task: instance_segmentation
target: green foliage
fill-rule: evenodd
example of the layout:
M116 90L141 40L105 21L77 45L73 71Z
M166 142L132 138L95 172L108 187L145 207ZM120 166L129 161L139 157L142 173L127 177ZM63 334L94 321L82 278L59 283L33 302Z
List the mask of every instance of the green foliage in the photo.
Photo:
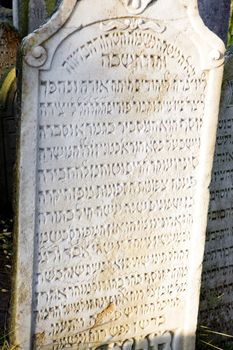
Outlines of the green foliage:
M20 11L19 20L20 21L19 26L20 32L22 36L26 36L28 33L28 23L29 5L29 1L27 0L20 0L20 4L19 13Z
M231 4L230 15L229 23L228 38L228 46L229 46L233 45L233 0L231 0Z
M218 345L220 338L221 340L225 340L227 339L232 341L233 343L233 335L227 334L222 332L216 331L205 326L199 325L197 331L197 350L215 350L213 349L221 350L233 350L233 345L228 346L224 346L224 349L223 348L216 345L217 343Z
M8 342L5 338L2 338L2 342L0 338L1 345L0 346L0 350L16 350L17 348L17 346L10 346Z
M49 16L52 14L55 9L56 5L56 0L45 0L46 4L46 6L47 12Z

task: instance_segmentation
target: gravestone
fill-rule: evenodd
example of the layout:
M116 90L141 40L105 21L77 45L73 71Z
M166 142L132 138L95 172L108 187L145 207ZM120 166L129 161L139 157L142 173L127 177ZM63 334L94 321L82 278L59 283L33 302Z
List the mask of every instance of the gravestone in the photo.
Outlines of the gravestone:
M6 23L0 23L0 194L1 192L0 211L1 214L8 212L11 207L12 191L13 186L12 181L13 166L15 155L15 139L14 141L16 124L14 111L15 91L16 87L15 80L15 69L17 49L20 42L20 37L16 30Z
M56 0L29 0L29 14L28 31L29 33L33 31L38 28L39 28L39 26L45 22L45 21L53 11L56 5Z
M58 11L47 24L26 39L22 53L21 131L18 176L18 254L12 325L13 336L12 343L24 349L75 349L194 350L201 272L208 207L208 191L214 150L224 55L224 43L205 27L198 14L196 1L165 0L148 1L95 0L64 0Z
M0 5L0 21L8 21L6 22L12 23L12 9L6 8L4 6Z
M29 16L28 31L31 32L38 28L44 21L48 16L46 7L45 0L30 0L29 3Z
M55 9L60 0L13 0L14 5L13 10L14 8L14 25L19 29L20 33L24 36L39 28L51 15Z
M233 57L231 48L227 53L223 84L216 144L210 191L210 200L206 241L203 269L200 309L199 319L200 323L220 332L233 336L233 306L232 287L233 265L233 240L232 236L233 228L233 207L232 203L233 193L233 144L232 139L233 117ZM232 345L233 339L225 336L218 336L216 340L215 345L223 347L225 350L228 345Z
M231 0L217 1L219 0L198 0L199 10L201 16L206 26L216 34L227 44L228 39L229 21L230 14L231 10Z
M18 47L20 42L20 38L18 33L13 27L6 23L0 23L0 84L2 83L5 77L11 69L15 66L16 62L16 56Z

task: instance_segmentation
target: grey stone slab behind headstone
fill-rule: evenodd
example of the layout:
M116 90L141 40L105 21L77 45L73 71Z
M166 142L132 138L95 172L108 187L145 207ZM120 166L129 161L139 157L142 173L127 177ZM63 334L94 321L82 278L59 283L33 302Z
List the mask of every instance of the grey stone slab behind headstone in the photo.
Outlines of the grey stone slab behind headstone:
M0 5L0 21L6 21L10 23L12 23L12 18L13 16L12 9L9 9L4 7Z
M231 4L231 0L198 0L200 14L203 20L207 27L211 30L217 35L227 44L228 39L229 21Z
M214 150L224 55L224 43L204 26L198 14L196 1L164 0L153 1L99 0L64 0L59 10L48 23L25 40L22 55L21 133L18 173L17 268L15 283L12 327L13 335L12 343L24 349L80 349L189 350L194 349L199 297L200 278L204 247L209 196L208 191Z
M45 21L48 17L48 14L46 6L45 0L29 0L29 14L28 27L28 31L29 33L40 27Z
M13 10L14 24L18 29L23 36L25 36L30 33L37 29L48 20L48 19L55 10L57 5L60 3L60 0L13 0Z
M233 235L233 58L232 47L226 55L227 61L225 67L218 127L213 169L210 190L210 201L205 252L204 259L200 306L199 323L209 327L214 331L233 336ZM223 336L216 336L215 345L226 349L226 346L233 345L233 338Z

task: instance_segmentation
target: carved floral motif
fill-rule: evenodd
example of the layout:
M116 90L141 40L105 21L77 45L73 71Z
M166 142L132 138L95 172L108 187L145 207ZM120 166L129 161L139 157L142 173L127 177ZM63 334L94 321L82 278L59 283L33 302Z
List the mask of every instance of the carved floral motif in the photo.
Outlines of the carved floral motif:
M126 18L128 19L119 19L106 22L102 22L100 26L101 26L101 30L106 31L110 31L115 29L120 30L130 30L132 31L138 29L144 30L149 29L151 29L156 32L161 33L167 28L165 26L157 22L153 21L146 21L143 19L132 19Z

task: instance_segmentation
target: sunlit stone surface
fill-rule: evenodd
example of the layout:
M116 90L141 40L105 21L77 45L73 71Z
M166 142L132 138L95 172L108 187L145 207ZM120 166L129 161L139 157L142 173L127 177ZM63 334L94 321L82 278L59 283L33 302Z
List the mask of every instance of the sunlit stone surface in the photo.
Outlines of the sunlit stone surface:
M195 1L186 2L170 0L146 1L82 1L66 0L56 16L36 34L29 37L24 46L23 56L21 148L19 175L19 229L18 244L19 250L14 325L14 343L19 343L23 349L30 349L32 342L35 349L167 349L193 349L198 306L200 274L204 246L208 200L208 192L218 111L224 48L222 42L204 27L197 13Z

